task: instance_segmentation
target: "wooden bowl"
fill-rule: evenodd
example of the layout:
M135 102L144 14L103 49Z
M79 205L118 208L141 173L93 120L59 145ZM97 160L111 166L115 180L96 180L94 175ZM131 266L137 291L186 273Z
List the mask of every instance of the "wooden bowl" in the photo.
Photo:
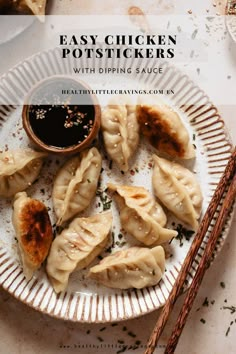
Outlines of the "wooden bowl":
M31 141L40 149L50 153L61 154L71 154L79 152L91 145L97 134L100 126L101 118L101 108L95 94L91 93L92 91L90 87L82 81L68 76L54 76L41 81L32 88L26 97L22 112L23 127Z

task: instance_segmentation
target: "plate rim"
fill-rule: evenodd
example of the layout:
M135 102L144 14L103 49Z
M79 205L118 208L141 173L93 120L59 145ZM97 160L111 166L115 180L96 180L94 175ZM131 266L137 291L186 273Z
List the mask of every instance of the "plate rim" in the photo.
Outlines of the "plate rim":
M134 313L133 311L131 316L127 316L124 311L123 317L119 317L117 312L117 317L113 320L111 315L108 321L104 316L101 320L97 319L97 313L95 320L91 319L91 312L86 320L83 316L79 319L74 316L75 309L72 316L69 315L70 309L69 310L70 303L68 303L65 315L60 315L63 303L58 314L54 313L53 311L56 307L56 303L52 311L42 310L39 305L35 306L32 302L27 301L28 296L24 299L19 298L21 294L17 296L14 291L10 291L9 287L3 285L7 279L1 280L3 274L10 267L6 267L2 273L0 273L0 286L6 291L18 300L37 311L58 319L81 323L101 323L118 322L139 317L161 308L165 302L153 308L148 308L148 305L143 312L140 306L140 313ZM191 89L196 89L204 95L207 100L207 104L215 111L214 116L218 117L217 122L221 122L225 138L231 147L229 151L232 151L233 146L231 137L225 124L216 106L212 103L210 99L200 87L186 74L182 70L167 62L162 62L169 68L174 69L175 73L179 74L182 78L186 78L191 85ZM21 67L25 64L29 63L36 58L45 55L49 55L59 49L57 48L52 49L36 53L29 57L21 61L5 73L0 78L0 85L4 78L7 78L10 73L14 72L17 68ZM235 208L235 204L227 220L227 222L224 231L221 235L220 242L217 246L212 260L213 261L221 250L229 232L233 219ZM0 267L8 261L2 261L4 248L0 247ZM125 296L129 296L130 290L120 293L124 301ZM99 297L99 294L94 294L97 296L89 295L90 299L96 298L96 301ZM68 295L67 291L63 293L63 299L65 299ZM190 280L191 282L193 270L191 266L190 274ZM54 291L51 289L50 298L47 303L49 303ZM55 295L57 302L61 295ZM185 286L184 290L185 292L190 284L190 281L188 286ZM46 287L45 294L50 288ZM27 282L26 287L30 284L31 281ZM107 295L109 299L113 295ZM80 294L78 298L82 298ZM85 306L85 301L82 305ZM111 306L109 311L112 311ZM178 108L183 111L181 107Z

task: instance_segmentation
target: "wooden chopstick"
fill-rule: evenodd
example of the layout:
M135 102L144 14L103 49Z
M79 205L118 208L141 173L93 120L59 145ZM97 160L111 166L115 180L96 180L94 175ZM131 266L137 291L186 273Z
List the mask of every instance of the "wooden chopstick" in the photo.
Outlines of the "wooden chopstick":
M164 328L170 314L173 308L178 296L182 289L185 280L187 276L193 262L197 254L199 248L203 240L213 217L230 180L235 173L236 165L236 147L234 150L230 158L223 174L206 211L194 239L179 273L175 283L166 302L158 319L151 335L148 341L147 345L147 349L145 350L145 354L152 354L155 349L158 340Z
M200 286L206 270L208 267L214 250L218 239L227 218L229 212L235 200L236 192L236 173L232 180L228 191L224 200L223 204L216 222L214 226L205 249L202 257L199 263L198 267L191 284L190 288L188 289L186 297L178 317L174 328L164 353L167 354L173 353L177 345L178 341L186 322L189 313Z

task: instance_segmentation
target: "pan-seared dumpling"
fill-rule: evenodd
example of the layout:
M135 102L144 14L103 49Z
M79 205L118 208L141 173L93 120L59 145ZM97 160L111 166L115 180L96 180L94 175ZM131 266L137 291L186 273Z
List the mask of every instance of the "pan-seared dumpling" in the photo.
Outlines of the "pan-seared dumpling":
M122 96L116 96L110 100L109 104L102 113L101 121L101 125L103 136L105 148L110 157L118 166L122 171L127 171L129 167L128 163L130 159L134 153L137 147L139 140L139 127L136 116L136 107L130 102L128 97Z
M0 153L0 197L4 197L8 198L12 197L17 193L23 191L31 185L35 181L38 176L43 163L43 159L47 154L43 152L37 152L30 149L19 149L15 150L11 150Z
M125 289L132 288L136 288L140 289L148 286L152 286L157 284L163 276L165 268L165 255L164 250L161 246L157 246L151 249L147 248L134 247L116 252L105 258L97 265L91 268L89 273L89 277L108 287L113 288Z
M164 159L155 155L153 156L154 164L153 175L152 179L154 191L155 194L158 198L177 218L190 225L195 229L197 228L198 224L197 220L199 219L202 207L203 198L199 184L193 173L186 168L177 163Z
M153 98L151 98L151 103L148 102L147 98L142 98L137 107L137 118L144 136L146 136L151 144L160 151L166 153L172 157L176 157L184 159L190 159L195 157L195 151L193 145L191 144L188 132L176 111L167 105L160 103L153 103Z
M75 269L79 270L84 268L92 262L96 256L100 254L107 243L110 229L111 229L112 219L112 213L108 211L86 218L77 218L72 221L67 229L64 229L61 234L54 239L47 262L46 270L50 280L56 292L60 292L66 289L70 275Z
M78 155L68 160L61 168L57 174L54 182L52 196L55 212L58 219L57 224L60 225L85 209L90 203L96 192L99 176L100 175L102 159L100 154L97 149L93 147L82 152Z
M37 16L40 16L45 15L45 11L47 0L14 0L13 3L12 8L20 13L31 13Z
M23 265L23 271L26 278L28 280L32 278L33 274L41 265L47 256L53 239L53 232L47 208L41 201L28 197L24 191L16 194L14 202L12 220L18 242L19 249Z
M121 224L124 230L141 242L148 246L161 244L167 242L178 234L176 231L165 228L164 227L167 221L166 216L162 208L154 199L148 191L143 187L119 185L115 185L108 183L108 189L115 192L114 197L118 205L120 213L120 218Z
M3 11L10 8L12 4L12 0L0 0L0 15L5 13L3 12L1 11Z

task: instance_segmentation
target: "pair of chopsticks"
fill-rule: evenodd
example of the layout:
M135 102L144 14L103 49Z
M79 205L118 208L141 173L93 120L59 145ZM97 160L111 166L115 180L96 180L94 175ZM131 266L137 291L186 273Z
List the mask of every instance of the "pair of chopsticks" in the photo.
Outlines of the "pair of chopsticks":
M174 352L190 311L206 270L210 263L219 236L225 223L228 214L234 202L236 194L236 147L234 150L229 160L225 170L215 191L211 201L203 218L198 230L174 285L158 319L147 344L147 349L145 350L145 354L152 354L155 348L179 294L180 294L186 278L200 246L204 238L212 219L221 200L226 191L226 194L218 217L210 235L207 244L200 262L191 284L186 294L185 300L181 309L173 330L168 342L164 353L169 354Z

